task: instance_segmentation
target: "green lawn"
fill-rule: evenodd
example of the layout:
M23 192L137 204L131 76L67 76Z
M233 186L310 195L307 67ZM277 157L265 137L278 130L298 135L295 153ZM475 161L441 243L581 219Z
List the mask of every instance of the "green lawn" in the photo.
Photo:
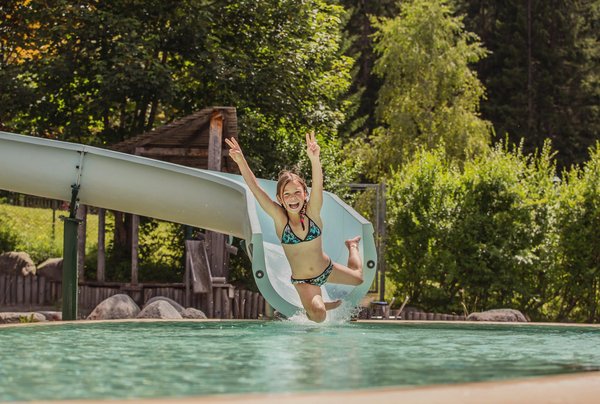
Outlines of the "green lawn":
M31 208L0 204L0 237L10 234L17 240L14 250L27 252L37 264L48 258L62 256L63 246L63 223L59 216L68 216L68 211L56 210L54 221L52 209ZM86 252L95 251L97 247L98 231L98 220L97 215L89 214L87 218L87 229ZM112 220L112 216L107 215L107 221ZM108 232L107 237L112 236Z

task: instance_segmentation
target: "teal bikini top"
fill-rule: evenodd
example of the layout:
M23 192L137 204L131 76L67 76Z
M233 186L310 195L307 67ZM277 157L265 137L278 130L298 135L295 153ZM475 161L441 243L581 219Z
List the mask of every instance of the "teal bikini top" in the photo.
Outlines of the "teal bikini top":
M288 221L282 232L281 243L289 245L298 244L302 242L307 242L313 240L317 238L321 235L321 229L317 226L315 222L311 220L307 215L308 221L308 233L304 239L299 238L293 231Z

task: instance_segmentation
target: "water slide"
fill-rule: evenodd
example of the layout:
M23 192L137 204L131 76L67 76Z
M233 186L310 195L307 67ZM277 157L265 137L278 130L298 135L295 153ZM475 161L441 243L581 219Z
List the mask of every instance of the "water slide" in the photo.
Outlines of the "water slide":
M196 169L142 157L84 145L0 132L0 189L65 201L70 201L73 187L79 187L78 198L82 204L145 216L192 226L230 235L244 240L247 252L252 260L252 271L259 289L271 306L289 318L302 308L299 298L290 282L291 270L285 257L272 221L257 203L239 175ZM356 287L330 284L323 285L324 300L341 299L353 305L358 304L369 288L374 278L377 260L372 224L334 195L326 192L322 213L324 232L323 244L325 252L335 261L345 263L349 256L343 240L362 235L360 247L364 265L364 283ZM260 179L260 184L274 198L276 182Z

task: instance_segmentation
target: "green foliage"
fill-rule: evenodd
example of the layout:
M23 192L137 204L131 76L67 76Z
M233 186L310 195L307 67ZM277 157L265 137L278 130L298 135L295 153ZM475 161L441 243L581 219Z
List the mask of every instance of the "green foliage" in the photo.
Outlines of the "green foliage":
M32 323L37 322L37 321L34 316L34 313L32 313L28 316L19 316L19 323Z
M185 240L184 226L175 223L165 222L144 218L140 226L139 269L139 281L183 282L185 263L184 239Z
M377 29L375 51L380 55L373 70L384 79L379 93L377 113L382 126L375 131L368 148L363 148L363 153L368 163L370 176L375 179L384 177L391 167L397 167L405 163L419 147L431 149L442 144L448 157L462 160L485 149L490 136L490 124L479 117L479 102L484 94L484 89L470 65L484 57L486 53L475 35L465 30L461 18L453 16L447 1L429 0L413 0L402 4L401 15L393 19L383 19L375 25Z
M15 251L25 251L31 256L33 261L38 264L49 258L62 257L63 241L63 224L59 217L62 212L57 212L55 226L52 225L52 210L48 209L29 208L0 204L0 252ZM144 282L181 282L183 278L184 264L184 233L182 225L143 218L140 225L139 267L139 281ZM110 281L118 281L129 282L131 275L131 256L119 256L113 252L113 240L110 236L114 223L113 215L106 215L107 236L106 279ZM97 215L88 214L86 228L86 246L85 279L95 279L97 268L97 246L98 234Z
M591 158L582 168L576 167L565 174L564 180L559 189L560 193L557 215L557 239L556 254L562 271L558 274L555 288L559 298L552 303L553 310L559 311L558 318L562 320L569 318L578 321L599 322L600 318L599 303L600 287L600 144L598 141L594 148L590 149Z
M356 59L352 74L353 78L350 93L345 100L349 104L346 121L340 129L340 133L343 138L361 137L371 132L376 126L375 113L377 97L382 81L372 72L376 57L373 48L372 34L376 31L372 23L372 17L392 17L398 14L399 4L397 0L362 1L350 0L342 0L341 3L347 11L347 18L344 31L347 45L346 53Z
M0 253L15 251L18 241L16 233L12 231L7 222L6 218L0 215Z
M521 148L508 149L500 144L486 154L466 162L462 168L451 162L441 149L419 152L408 166L393 173L389 183L388 206L389 239L386 254L390 278L395 282L399 294L409 294L412 302L431 310L460 312L503 307L522 309L533 318L554 318L557 313L544 305L556 297L554 286L557 278L557 273L566 270L559 267L554 252L556 227L554 219L557 193L553 155L548 144L538 155L523 155Z
M151 218L141 217L139 230L138 261L138 281L143 282L182 282L185 266L184 240L185 236L184 226L174 223L161 221ZM110 238L106 244L106 280L120 282L131 282L131 257L115 247L114 239ZM91 279L95 278L97 269L97 251L91 251L90 259L86 261L86 278ZM107 234L111 234L114 226L114 220L107 220Z
M28 253L34 262L38 264L49 258L61 257L63 248L63 224L59 216L68 214L62 211L57 211L54 225L52 209L29 208L0 204L0 243L5 242L0 251L23 251ZM87 226L87 252L91 252L97 240L97 221L95 215L89 215Z
M151 129L155 126L211 105L232 105L238 108L245 135L253 139L257 130L262 135L282 132L303 136L307 127L331 133L344 119L343 106L339 96L349 87L352 59L343 56L340 47L343 9L324 0L297 1L293 0L221 1L196 0L80 2L33 0L29 2L11 2L0 9L9 18L2 23L0 43L8 47L0 72L0 92L3 102L0 108L0 120L16 132L74 140L83 143L110 144ZM276 143L277 139L266 136L269 144ZM255 142L247 142L251 153Z
M600 9L596 0L552 2L511 0L502 1L458 0L459 9L466 14L465 22L469 30L477 33L491 53L485 61L477 66L480 77L487 90L488 96L481 106L483 116L492 122L497 133L503 135L508 134L514 143L525 137L525 150L530 152L540 147L549 136L558 152L557 159L560 167L565 167L585 161L588 147L594 143L600 130L600 74L599 69L600 45L597 32L600 19Z
M394 171L388 183L388 197L387 210L388 236L386 258L389 278L400 285L397 290L410 296L412 304L419 304L431 309L449 306L455 294L447 295L446 286L455 287L456 264L448 252L448 247L444 245L450 234L458 206L455 195L461 191L456 181L456 169L445 160L444 153L440 149L432 151L423 151L417 154L412 163L408 164L400 171ZM458 306L458 300L453 305Z

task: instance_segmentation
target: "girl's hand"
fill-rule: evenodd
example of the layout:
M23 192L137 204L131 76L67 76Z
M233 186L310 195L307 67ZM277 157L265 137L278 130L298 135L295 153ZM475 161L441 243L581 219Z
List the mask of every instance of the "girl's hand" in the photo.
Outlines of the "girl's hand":
M314 131L310 131L312 132L306 134L307 152L308 156L310 160L317 159L318 161L320 154L320 148L316 140L315 134Z
M236 162L238 165L245 160L243 153L240 147L235 138L231 137L230 139L225 139L226 144L229 146L229 155L235 163Z

